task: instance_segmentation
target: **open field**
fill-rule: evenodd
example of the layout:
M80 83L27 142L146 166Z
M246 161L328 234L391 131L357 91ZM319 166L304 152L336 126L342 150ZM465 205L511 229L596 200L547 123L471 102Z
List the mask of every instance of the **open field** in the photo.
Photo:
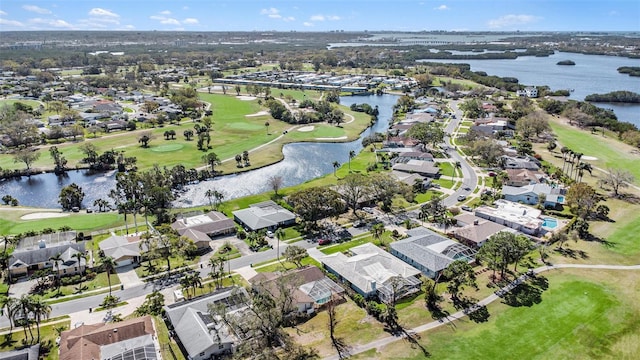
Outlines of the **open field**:
M535 293L531 295L533 301L530 305L510 306L501 302L492 304L488 308L490 316L486 323L473 323L466 318L451 325L447 325L423 334L420 342L431 354L433 359L518 359L564 359L587 358L632 359L640 350L640 307L635 299L640 288L640 284L634 280L638 274L622 271L564 270L543 274L548 278L549 288L541 294L541 301L537 302ZM398 341L377 351L373 350L353 357L355 359L424 359L424 354L403 341ZM613 278L617 279L614 284L609 281Z

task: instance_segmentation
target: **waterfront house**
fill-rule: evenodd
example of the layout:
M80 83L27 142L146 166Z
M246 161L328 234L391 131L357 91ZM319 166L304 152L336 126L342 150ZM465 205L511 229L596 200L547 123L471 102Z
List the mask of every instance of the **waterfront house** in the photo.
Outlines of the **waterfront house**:
M296 215L271 200L267 201L250 205L249 208L233 211L234 219L237 222L249 231L255 231L263 229L270 230L274 230L279 227L284 227L295 223Z

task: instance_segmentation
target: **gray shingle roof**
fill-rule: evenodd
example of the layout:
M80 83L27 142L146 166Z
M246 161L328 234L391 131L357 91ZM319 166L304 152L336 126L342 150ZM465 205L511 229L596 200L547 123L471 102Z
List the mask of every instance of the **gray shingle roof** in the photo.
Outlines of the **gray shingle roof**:
M451 253L453 248L463 246L459 249L466 252L466 250L473 251L471 249L455 241L449 239L425 228L418 228L408 231L409 238L391 243L390 246L396 252L432 271L437 272L442 270L455 260Z
M48 262L51 263L50 258L60 253L64 263L59 263L60 270L70 267L76 266L77 259L73 257L73 254L85 251L84 243L77 243L75 244L64 245L24 251L14 252L9 260L10 267L29 266ZM81 260L81 265L85 264L85 260Z
M284 208L272 201L267 201L250 205L249 208L238 210L233 212L234 217L243 223L252 230L257 230L279 225L280 224L295 220L296 216L290 211Z

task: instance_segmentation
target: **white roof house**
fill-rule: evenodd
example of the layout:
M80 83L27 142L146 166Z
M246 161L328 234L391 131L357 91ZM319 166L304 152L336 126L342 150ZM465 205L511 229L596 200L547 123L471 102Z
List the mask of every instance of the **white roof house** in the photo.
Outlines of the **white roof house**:
M352 288L365 297L377 296L383 301L391 301L395 279L402 279L404 284L400 289L396 289L395 297L400 298L414 292L419 291L421 282L418 278L421 271L404 262L385 251L370 243L367 243L350 249L353 256L347 256L341 253L327 255L319 259L326 269L351 284Z
M272 201L267 201L250 205L249 208L233 211L234 219L246 228L252 231L256 231L262 229L268 229L272 230L280 226L285 226L295 223L296 215Z
M475 216L492 221L497 223L528 234L534 234L538 233L544 221L540 219L541 211L537 209L505 200L498 200L493 203L497 207L483 206L475 208Z

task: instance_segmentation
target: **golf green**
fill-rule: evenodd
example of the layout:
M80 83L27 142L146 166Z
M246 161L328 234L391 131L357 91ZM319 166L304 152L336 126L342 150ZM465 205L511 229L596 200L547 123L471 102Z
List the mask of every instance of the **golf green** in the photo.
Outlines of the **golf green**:
M167 145L162 145L155 147L152 148L151 151L156 152L170 152L179 150L183 148L185 146L182 144L165 144Z

